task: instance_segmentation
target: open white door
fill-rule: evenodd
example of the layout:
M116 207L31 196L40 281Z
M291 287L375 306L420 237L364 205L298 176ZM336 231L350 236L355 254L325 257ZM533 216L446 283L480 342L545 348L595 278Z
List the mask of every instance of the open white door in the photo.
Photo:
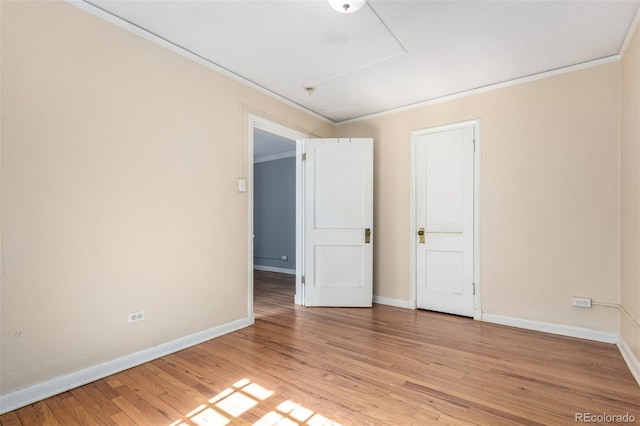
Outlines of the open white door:
M373 140L369 138L341 138L337 139L308 139L304 141L305 158L304 165L304 279L304 305L311 306L370 307L372 302L373 220Z

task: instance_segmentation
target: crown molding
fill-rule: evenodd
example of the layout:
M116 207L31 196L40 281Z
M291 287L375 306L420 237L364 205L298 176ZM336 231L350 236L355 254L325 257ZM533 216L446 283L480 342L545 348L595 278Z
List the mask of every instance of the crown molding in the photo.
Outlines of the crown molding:
M638 27L640 20L640 7L639 7L631 24L624 41L621 47L619 55L621 58L625 54L637 27Z

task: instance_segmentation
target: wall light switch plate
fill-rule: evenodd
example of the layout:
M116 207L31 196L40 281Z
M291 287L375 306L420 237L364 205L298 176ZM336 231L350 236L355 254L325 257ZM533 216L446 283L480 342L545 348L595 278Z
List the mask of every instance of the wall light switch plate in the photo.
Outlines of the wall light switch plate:
M246 192L246 179L242 178L239 178L238 181L238 192Z

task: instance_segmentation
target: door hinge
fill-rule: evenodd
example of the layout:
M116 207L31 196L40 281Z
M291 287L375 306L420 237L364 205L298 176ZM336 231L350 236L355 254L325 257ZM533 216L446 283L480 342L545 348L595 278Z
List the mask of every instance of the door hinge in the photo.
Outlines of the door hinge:
M305 278L304 274L301 278L301 283L304 284L305 284Z
M473 143L473 152L476 152L476 142L474 138Z
M306 161L306 153L302 153L302 161ZM475 151L475 148L474 149Z
M472 283L473 289L473 293L471 294L475 295L476 293L476 287L475 283Z

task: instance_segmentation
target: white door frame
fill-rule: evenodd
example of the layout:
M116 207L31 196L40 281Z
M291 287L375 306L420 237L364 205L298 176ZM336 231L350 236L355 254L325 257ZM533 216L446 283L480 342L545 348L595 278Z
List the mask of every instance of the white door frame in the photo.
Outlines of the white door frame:
M475 286L474 305L474 319L480 320L482 315L481 306L481 266L480 262L481 240L481 152L481 119L473 120L418 130L411 132L410 187L410 206L411 210L410 221L410 279L411 285L409 306L416 310L417 306L417 255L416 244L417 238L416 191L416 140L418 136L472 126L474 130L474 204L473 208L474 220L473 246L474 252L474 269L473 273Z
M279 136L296 141L296 287L295 304L303 304L301 278L302 266L301 262L302 254L302 233L300 228L301 224L302 206L303 199L301 191L302 179L301 159L302 147L302 140L308 138L308 135L249 112L248 116L247 135L248 139L247 146L247 165L248 229L247 241L248 253L248 315L250 322L254 322L253 290L254 282L253 270L254 266L254 246L253 242L254 226L254 175L253 171L254 149L254 129L260 129Z

